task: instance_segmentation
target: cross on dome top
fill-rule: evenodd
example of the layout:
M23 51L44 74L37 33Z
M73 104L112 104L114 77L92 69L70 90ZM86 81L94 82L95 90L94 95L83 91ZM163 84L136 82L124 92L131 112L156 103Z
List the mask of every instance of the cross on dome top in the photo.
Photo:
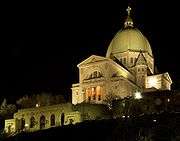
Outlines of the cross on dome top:
M130 18L131 10L132 10L130 6L128 6L127 10L126 8L127 14L128 14L125 22L124 21L124 26L125 28L129 27L133 27L133 21L131 17Z
M131 8L129 5L128 8L126 10L128 14L128 16L130 16Z

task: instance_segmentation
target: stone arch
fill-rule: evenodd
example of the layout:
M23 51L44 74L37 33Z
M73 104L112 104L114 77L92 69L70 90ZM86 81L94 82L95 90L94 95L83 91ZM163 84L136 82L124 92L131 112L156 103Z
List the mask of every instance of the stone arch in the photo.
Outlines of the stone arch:
M25 128L25 119L23 118L21 118L21 130L24 130Z
M35 124L35 119L33 115L30 119L30 128L34 128Z
M98 70L95 70L87 74L86 79L85 77L86 80L91 79L103 77L103 76L102 72Z
M55 125L55 115L53 113L50 118L50 125L53 126Z
M87 80L92 78L91 77L93 78L93 76L90 76L95 74L96 75L95 73L97 72L97 77L104 77L105 74L103 68L100 66L96 66L89 68L85 71L87 72L82 75L83 80Z
M64 125L65 115L64 113L61 113L61 117L60 122L61 120L61 126L63 126Z
M45 116L43 114L40 118L40 129L41 129L45 128L46 120Z

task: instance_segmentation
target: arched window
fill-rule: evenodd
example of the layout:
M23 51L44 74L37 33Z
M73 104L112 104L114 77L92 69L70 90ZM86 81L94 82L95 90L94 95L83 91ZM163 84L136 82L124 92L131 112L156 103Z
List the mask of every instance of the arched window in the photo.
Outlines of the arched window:
M46 128L45 127L45 122L46 120L44 115L43 114L40 118L40 129Z
M88 96L88 102L92 101L91 100L91 96Z
M98 78L97 77L98 72L96 70L94 73L94 78Z
M61 115L61 126L65 125L64 124L65 114L63 112Z
M96 94L93 95L93 100L96 100Z
M51 123L51 126L54 126L55 124L55 116L56 115L52 114L50 119Z
M24 130L25 128L25 119L23 118L21 118L21 130Z
M35 118L32 116L30 119L30 128L33 128L35 125Z
M98 78L102 77L102 73L98 71L94 71L94 72L90 74L86 80L96 78Z

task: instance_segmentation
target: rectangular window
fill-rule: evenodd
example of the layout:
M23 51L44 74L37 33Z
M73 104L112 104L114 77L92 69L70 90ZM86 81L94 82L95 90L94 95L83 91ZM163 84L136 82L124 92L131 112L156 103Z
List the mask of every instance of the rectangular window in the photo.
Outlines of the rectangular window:
M120 62L122 63L122 58L120 58Z
M132 65L133 63L133 58L131 56L131 60L130 61Z
M123 62L124 60L124 64L126 64L126 58L124 58Z
M91 101L91 97L89 95L88 99L89 103Z

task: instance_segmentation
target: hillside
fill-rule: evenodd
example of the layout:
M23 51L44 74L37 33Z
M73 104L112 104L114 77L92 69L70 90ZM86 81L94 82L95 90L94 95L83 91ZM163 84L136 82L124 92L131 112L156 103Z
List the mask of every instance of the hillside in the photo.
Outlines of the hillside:
M176 138L177 141L180 136L180 115L178 114L173 114L163 113L158 115L144 116L146 115L136 118L126 118L109 120L89 121L85 121L85 122L74 125L70 125L62 127L53 128L32 133L23 133L16 135L16 136L5 139L5 141L51 141L60 141L62 140L71 141L75 140L80 141L90 141L94 140L105 141L132 141L151 138L154 141L166 140L169 141Z

